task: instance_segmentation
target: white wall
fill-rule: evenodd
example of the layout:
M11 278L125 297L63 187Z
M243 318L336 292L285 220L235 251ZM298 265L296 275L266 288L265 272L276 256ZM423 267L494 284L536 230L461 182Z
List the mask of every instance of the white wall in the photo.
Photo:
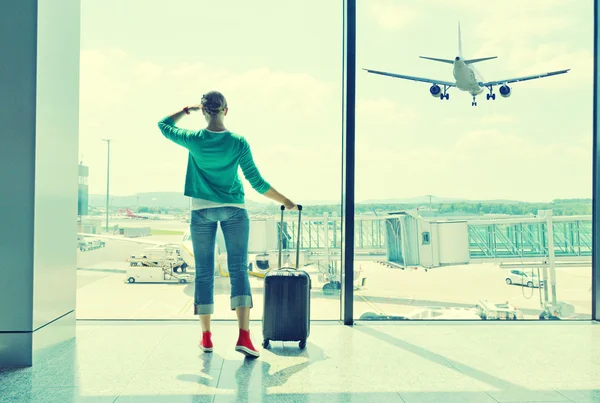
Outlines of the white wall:
M55 322L59 317L74 315L76 290L76 244L78 125L80 0L21 0L0 2L0 122L0 274L3 280L0 284L0 365L26 365L31 362L36 346L48 346L74 334L73 320ZM36 330L43 326L43 340L36 341Z
M34 293L34 330L75 309L76 293L76 233L78 178L79 83L80 35L80 0L40 0L38 8L37 93L35 206Z

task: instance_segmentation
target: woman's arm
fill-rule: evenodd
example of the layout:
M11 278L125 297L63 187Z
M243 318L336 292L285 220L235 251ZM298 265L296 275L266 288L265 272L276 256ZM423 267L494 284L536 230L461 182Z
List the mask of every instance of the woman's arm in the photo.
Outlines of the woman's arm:
M186 113L184 109L170 115L169 117L173 120L175 124L184 116L186 115ZM201 105L194 105L187 107L187 108L189 112L201 110Z
M243 149L240 160L240 167L241 167L245 177L256 191L273 200L284 205L288 209L296 209L296 204L280 193L264 180L254 162L249 144L243 139Z
M196 132L176 127L175 124L186 114L184 110L174 113L163 119L158 123L159 128L165 137L180 145L186 147L189 139L190 135L195 134ZM197 105L188 107L188 111L194 111L199 110L202 108Z
M279 203L284 205L286 209L292 210L296 210L297 209L297 205L293 202L280 193L275 189L271 186L267 192L263 193L263 195Z

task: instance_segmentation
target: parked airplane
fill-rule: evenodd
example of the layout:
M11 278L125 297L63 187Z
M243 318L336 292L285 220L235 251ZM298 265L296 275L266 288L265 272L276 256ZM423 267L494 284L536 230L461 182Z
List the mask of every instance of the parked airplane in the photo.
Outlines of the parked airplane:
M132 213L130 209L128 207L125 212L121 209L119 209L119 213L122 215L124 215L128 218L137 219L148 219L149 217L136 214Z
M128 207L125 212L121 209L119 211L120 213L128 218L137 219L142 219L165 220L172 220L176 219L176 217L171 215L161 214L153 214L149 213L145 214L134 214Z
M449 100L448 88L455 87L472 95L472 106L477 106L476 96L484 92L486 87L489 92L486 96L487 100L495 100L497 95L493 93L494 86L500 86L499 90L501 97L508 98L512 94L511 89L508 84L518 82L542 78L567 73L570 69L556 71L534 75L516 78L485 82L477 78L475 74L476 70L473 64L480 62L497 58L497 56L487 57L472 59L464 59L462 53L462 45L460 23L458 24L458 55L454 60L420 56L420 58L453 65L453 75L456 81L454 82L397 74L368 69L362 69L370 73L432 84L430 91L431 95L442 100Z

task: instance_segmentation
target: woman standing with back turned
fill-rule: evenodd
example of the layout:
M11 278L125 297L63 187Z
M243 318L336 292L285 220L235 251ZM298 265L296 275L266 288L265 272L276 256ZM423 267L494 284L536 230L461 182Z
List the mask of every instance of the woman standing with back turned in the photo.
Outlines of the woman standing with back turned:
M241 167L245 177L256 191L284 205L288 209L295 209L297 205L279 193L262 178L253 160L249 144L243 137L227 130L224 124L228 109L225 97L215 90L203 95L200 105L190 106L161 120L158 125L164 136L189 150L185 189L185 195L192 198L191 233L196 267L194 313L200 317L202 332L200 347L204 352L212 352L213 348L211 337L210 320L214 310L214 257L217 223L220 222L225 241L231 288L231 309L236 311L239 327L239 335L236 350L252 358L260 355L251 342L249 330L249 319L250 309L253 305L248 276L249 217L244 204L244 190L238 175L238 167ZM208 124L204 130L188 130L179 128L175 125L183 116L193 111L202 111Z

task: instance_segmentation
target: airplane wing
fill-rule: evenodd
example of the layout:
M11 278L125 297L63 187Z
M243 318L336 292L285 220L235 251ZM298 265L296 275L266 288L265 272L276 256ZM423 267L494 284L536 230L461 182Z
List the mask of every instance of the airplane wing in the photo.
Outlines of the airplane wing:
M486 82L480 82L478 85L487 87L506 84L511 83L532 80L567 73L571 69L565 69L567 70L562 70L551 72L541 74L522 77L518 78L514 78L502 80Z
M154 246L161 246L165 245L174 244L171 242L163 242L148 240L133 238L127 238L115 236L107 235L102 235L86 233L78 233L77 236L96 238L111 240L124 241L133 243L153 245Z
M442 80L437 80L426 78L417 77L397 74L379 71L367 69L362 69L370 73L376 74L398 78L415 81L419 82L423 82L433 84L444 85L450 87L455 87L456 85L455 83Z

